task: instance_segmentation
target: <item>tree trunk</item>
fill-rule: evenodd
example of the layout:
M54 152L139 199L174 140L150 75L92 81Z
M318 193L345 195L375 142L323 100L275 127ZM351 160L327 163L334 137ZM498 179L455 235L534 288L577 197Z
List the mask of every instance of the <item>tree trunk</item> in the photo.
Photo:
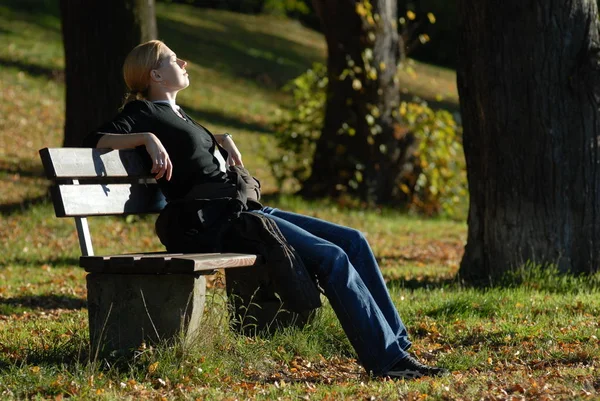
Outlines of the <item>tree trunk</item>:
M129 51L139 43L156 38L156 23L154 7L154 0L133 0L87 1L61 0L60 4L65 55L66 89L66 117L64 146L80 146L84 137L91 131L114 116L123 102L125 90L122 74L122 64Z
M570 2L550 2L543 0L508 0L503 2L459 0L459 20L458 85L464 130L464 144L470 195L468 239L460 269L461 278L473 282L488 282L508 270L530 263L543 266L556 265L560 271L591 272L598 270L600 244L600 160L598 136L600 132L599 94L599 29L596 0L574 0Z
M328 47L328 88L324 126L316 147L311 176L304 184L301 193L307 196L334 196L342 192L354 193L363 199L384 204L404 195L399 187L399 177L406 158L408 142L400 133L397 124L400 91L396 75L401 54L396 23L397 19L396 1L388 0L313 0L315 9L321 20Z

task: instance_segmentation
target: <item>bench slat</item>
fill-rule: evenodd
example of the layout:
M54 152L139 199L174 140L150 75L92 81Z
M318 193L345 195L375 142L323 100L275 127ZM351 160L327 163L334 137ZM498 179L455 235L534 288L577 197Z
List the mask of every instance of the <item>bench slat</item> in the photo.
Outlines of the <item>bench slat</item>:
M193 266L190 262L181 267L176 271L173 270L173 262L177 257L189 258L191 255L177 254L162 255L158 254L150 255L137 254L133 255L119 255L113 256L106 260L108 267L111 272L126 272L131 271L136 273L140 272L149 273L164 273L168 272L173 273L175 272L184 273L194 272ZM220 256L223 254L215 253L210 254L201 254L203 255ZM192 257L197 255L192 255Z
M72 179L110 177L127 177L131 178L142 177L150 177L149 170L139 153L134 149L113 150L109 149L75 148L44 148L39 151L47 177L51 179L68 178Z
M94 184L74 185L60 184L51 189L55 211L57 217L91 216L151 213L158 213L167 204L157 184Z
M170 272L184 273L190 271L198 272L214 270L224 268L229 268L251 266L257 265L262 262L261 257L256 255L228 253L226 254L208 254L188 255L172 258L169 268Z
M102 272L105 266L111 258L115 257L130 256L134 257L137 256L143 256L147 258L158 257L167 257L180 256L184 253L168 253L164 251L158 251L160 252L137 253L129 254L107 255L102 256L86 255L81 256L79 265L89 272Z
M249 266L253 266L262 262L260 256L255 255L228 253L208 253L200 254L162 253L97 256L80 256L80 264L87 272L104 273L136 274L141 273L199 273L208 274L217 269Z

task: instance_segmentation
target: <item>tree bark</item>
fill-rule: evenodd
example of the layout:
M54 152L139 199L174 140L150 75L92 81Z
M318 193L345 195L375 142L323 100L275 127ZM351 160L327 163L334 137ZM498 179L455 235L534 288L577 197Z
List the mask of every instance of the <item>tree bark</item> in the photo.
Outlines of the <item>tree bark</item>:
M503 2L459 0L459 40L457 77L464 131L464 146L470 195L468 240L459 273L463 279L473 282L489 282L507 271L528 263L544 266L555 265L561 271L588 273L598 270L600 250L600 170L599 137L600 131L599 94L599 29L596 0L575 0L568 2L550 2L543 0L508 0Z
M328 46L328 87L324 126L316 147L311 176L304 184L301 193L307 196L334 196L344 192L350 192L368 201L386 203L404 195L399 187L399 177L407 156L408 140L400 134L397 123L400 93L396 74L401 55L396 22L397 18L396 2L391 0L314 0L313 4L322 24Z
M125 86L122 75L122 64L129 51L138 44L156 37L156 23L154 5L154 0L117 0L101 1L61 0L60 4L65 58L66 88L66 116L64 146L80 146L84 137L91 131L114 116L123 102L125 91Z

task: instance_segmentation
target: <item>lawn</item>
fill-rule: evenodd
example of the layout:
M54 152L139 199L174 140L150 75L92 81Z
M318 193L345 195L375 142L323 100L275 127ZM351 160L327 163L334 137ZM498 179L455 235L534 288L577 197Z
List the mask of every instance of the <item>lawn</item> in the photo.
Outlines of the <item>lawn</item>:
M98 360L88 345L85 274L78 266L79 249L73 221L55 218L37 152L39 148L60 146L64 119L64 65L56 1L13 0L0 4L0 177L0 399L196 400L275 399L336 400L549 400L600 399L600 291L597 279L561 277L542 272L517 275L500 286L484 289L464 287L456 275L466 237L466 222L443 219L426 219L387 209L357 210L332 201L309 202L287 194L278 194L265 155L276 151L271 136L277 110L289 99L281 90L283 84L326 56L323 38L295 22L267 16L253 16L158 3L159 36L188 61L192 87L181 94L179 103L214 132L234 132L247 166L263 180L269 204L356 227L365 233L375 252L395 302L414 342L413 351L422 359L451 369L451 377L394 382L370 377L363 372L330 307L326 303L308 328L278 332L272 337L244 337L232 333L227 325L222 276L211 282L202 338L191 347L162 345L140 349L133 360ZM132 219L94 218L90 222L97 254L162 249L152 232L153 216ZM414 62L402 80L406 98L416 96L456 112L457 102L454 72Z

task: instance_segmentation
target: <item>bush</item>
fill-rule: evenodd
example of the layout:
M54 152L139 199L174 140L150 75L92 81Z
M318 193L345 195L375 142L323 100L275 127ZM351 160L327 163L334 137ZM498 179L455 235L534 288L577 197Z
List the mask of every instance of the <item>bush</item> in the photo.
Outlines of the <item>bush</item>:
M426 103L404 102L399 106L399 113L405 124L406 130L414 134L418 142L413 155L413 168L407 172L401 188L409 200L408 208L413 211L433 215L441 213L448 216L456 216L463 213L462 209L468 195L466 183L465 163L461 140L461 129L450 113L444 110L433 111ZM297 191L310 175L312 162L317 140L320 136L323 124L327 85L328 81L326 67L316 62L313 67L284 86L285 91L292 94L293 99L285 110L280 110L275 136L280 153L278 157L270 159L269 163L281 191Z
M293 100L286 110L278 110L278 120L275 125L275 134L277 145L280 150L279 157L269 160L271 168L280 190L289 191L298 191L301 185L310 175L313 156L316 146L316 142L320 136L323 123L326 98L326 90L328 82L326 67L320 63L314 63L312 68L294 79L284 86L284 91L292 94Z
M434 110L428 107L426 103L403 102L400 106L400 114L409 129L415 136L418 142L417 148L413 155L414 159L413 172L406 176L406 183L401 185L403 192L408 195L410 201L409 208L429 215L442 214L453 217L464 213L462 208L467 202L468 194L466 180L466 168L461 139L462 129L453 118L452 114L445 110Z

